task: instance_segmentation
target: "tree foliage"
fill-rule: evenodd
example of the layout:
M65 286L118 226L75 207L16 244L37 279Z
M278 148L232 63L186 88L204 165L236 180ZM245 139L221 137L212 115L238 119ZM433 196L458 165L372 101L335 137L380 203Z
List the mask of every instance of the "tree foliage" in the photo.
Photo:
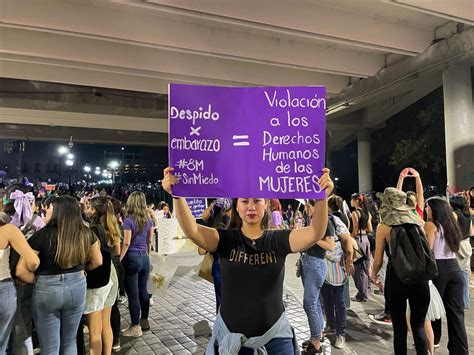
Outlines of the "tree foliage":
M439 88L387 121L387 127L376 131L372 135L372 142L375 172L380 175L381 180L389 180L392 185L399 172L406 167L413 167L421 172L427 183L442 185L443 177L445 173L445 144L444 121L443 90ZM388 170L391 175L385 175Z

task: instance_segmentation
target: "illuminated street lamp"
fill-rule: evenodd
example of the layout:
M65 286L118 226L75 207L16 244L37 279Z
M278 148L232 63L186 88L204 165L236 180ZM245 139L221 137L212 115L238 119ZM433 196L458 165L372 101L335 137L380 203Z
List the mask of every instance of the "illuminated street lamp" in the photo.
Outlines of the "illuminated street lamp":
M67 159L65 162L65 163L68 167L72 167L74 165L74 161L71 159Z
M112 169L112 181L114 185L115 183L115 179L116 171L120 164L116 161L111 161L108 165L108 167Z
M68 154L66 155L68 156L66 156L68 160L73 160L74 159L74 155L70 153Z
M87 165L83 167L84 171L84 172L89 173L90 173L91 169L91 167Z
M58 151L59 155L63 155L69 152L69 149L68 148L64 146L60 146L58 149Z

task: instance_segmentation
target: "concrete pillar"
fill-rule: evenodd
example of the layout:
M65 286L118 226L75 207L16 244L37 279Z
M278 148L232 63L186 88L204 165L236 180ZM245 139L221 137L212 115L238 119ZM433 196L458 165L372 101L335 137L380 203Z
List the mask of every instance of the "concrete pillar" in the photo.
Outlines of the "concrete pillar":
M473 92L471 76L471 67L467 65L456 65L446 69L442 74L444 98L445 133L446 151L446 160L447 178L449 189L452 192L468 189L469 187L474 186L474 113Z
M358 180L359 192L363 192L372 191L372 175L371 156L370 133L367 129L362 129L358 131Z

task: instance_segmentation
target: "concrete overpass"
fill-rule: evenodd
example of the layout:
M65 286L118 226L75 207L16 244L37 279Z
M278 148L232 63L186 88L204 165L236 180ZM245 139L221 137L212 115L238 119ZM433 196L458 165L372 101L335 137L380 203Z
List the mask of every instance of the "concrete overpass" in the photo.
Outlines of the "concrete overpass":
M67 139L72 135L75 140L157 145L166 145L167 85L171 82L237 86L326 84L329 93L328 118L329 149L338 149L358 136L359 142L359 182L361 191L370 190L370 130L382 127L387 119L444 83L445 96L448 178L451 184L466 184L457 180L454 165L473 170L466 155L455 163L454 152L464 147L473 149L472 67L474 62L474 3L470 0L435 1L421 0L303 0L296 3L282 0L200 0L117 0L113 1L31 0L1 0L0 5L0 77L0 137L44 140Z

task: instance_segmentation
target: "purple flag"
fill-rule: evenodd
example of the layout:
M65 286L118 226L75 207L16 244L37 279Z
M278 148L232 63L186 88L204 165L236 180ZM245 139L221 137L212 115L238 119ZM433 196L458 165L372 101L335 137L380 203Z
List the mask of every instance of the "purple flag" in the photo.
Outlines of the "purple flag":
M304 87L257 87L253 88L219 87L171 84L169 90L169 161L180 181L173 189L173 195L189 197L208 197L301 198L322 198L324 194L317 183L325 162L325 125L326 91L324 86Z

